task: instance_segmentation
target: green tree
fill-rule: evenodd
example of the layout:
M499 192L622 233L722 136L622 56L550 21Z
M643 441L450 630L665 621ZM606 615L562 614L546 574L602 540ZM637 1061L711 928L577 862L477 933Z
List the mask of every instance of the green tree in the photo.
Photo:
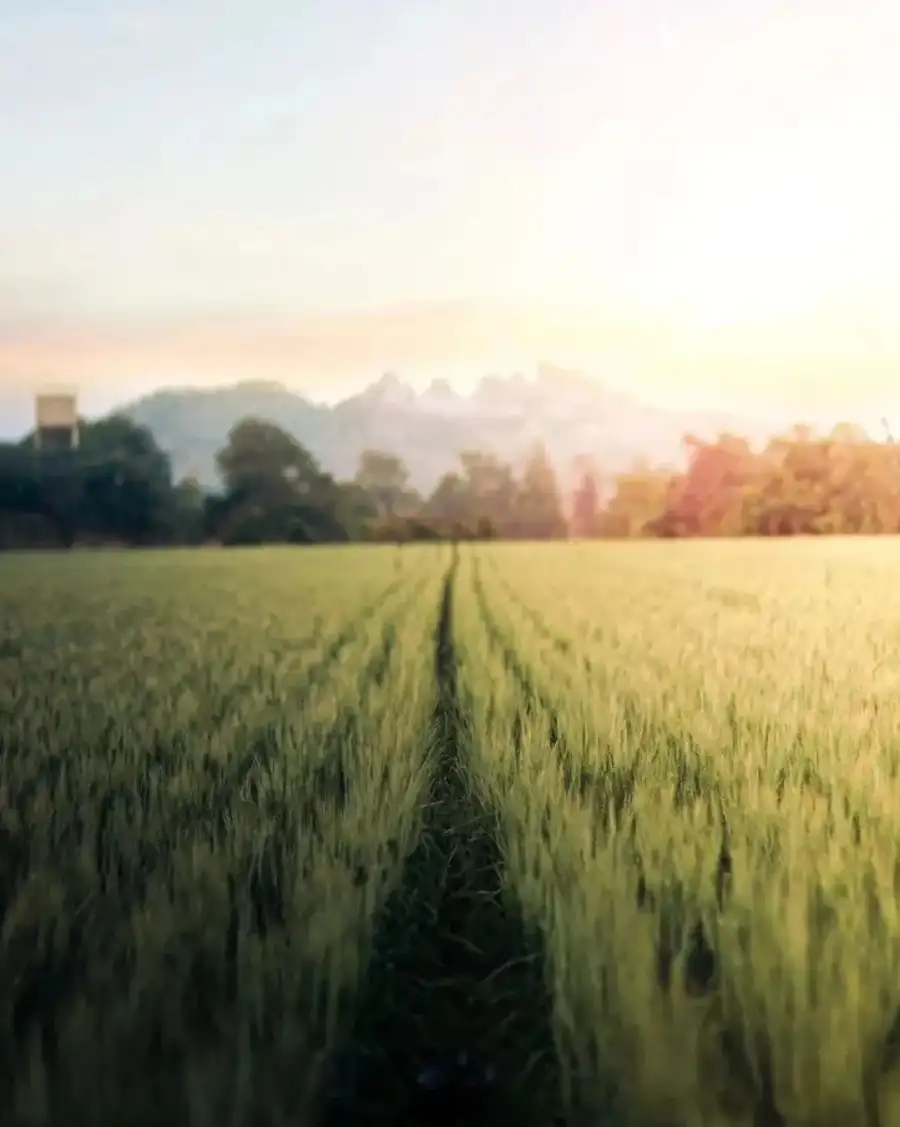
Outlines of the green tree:
M518 490L513 468L493 454L468 449L460 454L461 477L465 496L465 514L461 522L472 532L481 520L487 520L498 537L512 534L514 514Z
M172 539L178 544L193 545L202 543L206 536L206 495L196 478L188 477L177 484L174 491L171 525Z
M628 473L617 475L612 495L600 515L600 534L605 537L636 537L669 534L662 531L657 525L665 515L673 484L672 474L637 465Z
M529 454L519 483L515 504L515 527L517 535L530 539L553 539L566 537L568 528L556 473L543 444L536 443Z
M50 499L41 476L38 461L24 444L0 444L0 549L12 549L30 547L57 547L61 545L60 533L53 516Z
M239 422L231 431L225 446L217 453L216 463L225 488L225 495L215 512L216 532L223 542L229 544L256 544L270 542L306 543L347 539L347 531L342 518L343 492L331 476L323 473L314 457L294 438L273 423L250 418Z
M409 472L404 462L398 456L382 450L368 449L361 454L354 482L372 498L378 516L390 519L411 514L417 499L415 493L409 489Z
M0 521L3 543L30 542L43 545L71 546L80 540L114 541L135 544L164 542L170 537L173 492L169 459L157 445L151 433L120 415L97 421L80 423L80 446L76 449L39 449L31 435L21 443L0 448Z
M451 471L444 474L423 506L423 519L433 528L441 535L451 539L457 526L463 526L472 509L472 499L467 483L460 473Z
M165 541L169 536L175 502L169 458L157 445L150 431L121 416L114 416L83 426L79 451L65 457L78 477L77 486L78 525L83 533L101 538L110 537L127 543L144 544Z
M587 538L598 535L600 517L601 497L598 471L591 458L581 457L575 460L575 469L578 479L572 497L572 532L576 537Z
M376 506L371 496L354 481L343 481L336 486L335 499L335 516L344 529L349 540L356 540L364 538L373 521L377 516Z

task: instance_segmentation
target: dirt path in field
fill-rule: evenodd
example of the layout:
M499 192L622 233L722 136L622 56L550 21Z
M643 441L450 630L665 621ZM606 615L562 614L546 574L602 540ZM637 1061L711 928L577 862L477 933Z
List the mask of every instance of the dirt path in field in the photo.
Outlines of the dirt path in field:
M502 889L503 865L497 842L497 819L473 794L462 734L451 617L457 564L455 558L446 576L434 652L438 689L434 718L435 737L430 788L421 838L407 862L401 888L386 909L360 1001L355 1026L325 1118L327 1126L377 1124L401 1125L511 1123L549 1127L557 1121L559 1095L542 953L537 942L524 934L521 918ZM441 1080L432 1067L465 1051L474 1065L471 1092L454 1083L429 1090ZM452 1118L454 1096L460 1095L459 1118Z

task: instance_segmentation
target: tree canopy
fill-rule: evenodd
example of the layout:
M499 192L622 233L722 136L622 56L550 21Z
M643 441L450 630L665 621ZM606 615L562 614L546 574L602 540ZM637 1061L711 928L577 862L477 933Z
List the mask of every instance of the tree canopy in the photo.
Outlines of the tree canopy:
M297 440L272 423L255 419L246 419L233 428L216 460L225 490L216 510L217 531L222 542L228 544L256 544L275 541L307 543L348 539L339 488L331 476L323 472L314 458Z
M352 481L339 481L321 467L310 451L275 422L245 418L226 436L216 459L222 485L219 493L205 493L195 480L173 481L170 461L148 430L119 415L81 425L79 449L38 449L32 438L0 445L0 547L63 547L78 544L238 544L334 542L366 538L395 540L447 538L676 537L900 532L900 450L888 431L886 441L873 441L858 427L840 423L825 437L798 425L757 451L741 436L724 434L714 441L685 436L686 465L679 472L638 463L629 471L604 480L599 463L589 454L574 458L572 481L565 486L542 445L527 450L519 472L491 451L461 450L457 466L448 468L427 497L417 494L404 461L389 451L364 449Z

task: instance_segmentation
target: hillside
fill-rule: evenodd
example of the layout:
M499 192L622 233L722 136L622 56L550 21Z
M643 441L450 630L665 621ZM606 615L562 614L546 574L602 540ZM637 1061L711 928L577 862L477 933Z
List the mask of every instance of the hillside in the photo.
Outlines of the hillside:
M417 488L430 489L464 449L487 449L516 464L532 442L542 440L561 471L566 469L577 454L592 454L608 474L626 469L636 458L676 465L682 461L681 438L687 431L709 438L726 429L760 440L773 430L757 421L715 412L681 412L650 406L580 373L542 363L533 380L520 376L485 376L470 395L457 394L445 381L436 381L420 394L394 376L387 376L333 406L316 403L277 384L252 382L214 390L160 390L121 409L134 420L151 428L161 446L172 455L176 475L194 474L206 485L216 484L214 457L231 426L249 414L279 423L311 450L326 469L340 476L353 475L361 451L368 447L389 449L405 459Z

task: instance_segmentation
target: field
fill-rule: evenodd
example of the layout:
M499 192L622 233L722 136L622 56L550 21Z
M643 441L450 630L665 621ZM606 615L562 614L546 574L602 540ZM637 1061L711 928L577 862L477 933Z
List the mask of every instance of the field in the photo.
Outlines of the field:
M464 1050L486 1080L477 1092L438 1087L438 1109L468 1100L465 1123L627 1127L894 1127L900 1116L900 541L822 541L423 546L0 557L0 1122L55 1127L300 1127L438 1122L427 1105L437 1063Z

